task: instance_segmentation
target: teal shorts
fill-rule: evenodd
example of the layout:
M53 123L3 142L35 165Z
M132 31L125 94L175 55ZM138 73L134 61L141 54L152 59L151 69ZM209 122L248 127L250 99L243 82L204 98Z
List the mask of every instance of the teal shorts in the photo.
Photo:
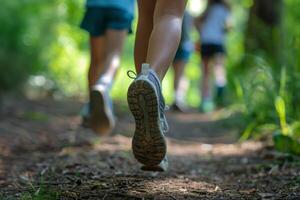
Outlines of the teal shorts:
M133 16L129 13L126 12L121 9L115 8L93 7L87 7L84 17L81 23L80 27L85 30L92 36L96 37L104 35L105 33L108 29L119 30L128 30L128 33L132 33L132 27L131 29L133 18Z
M187 41L183 43L183 42L180 43L176 53L175 56L174 61L179 61L181 60L186 62L188 61L190 57L193 52L194 48L192 43L191 41Z
M181 49L178 49L175 56L174 61L178 61L181 60L187 62L189 59L192 53L192 51L190 50L179 48Z

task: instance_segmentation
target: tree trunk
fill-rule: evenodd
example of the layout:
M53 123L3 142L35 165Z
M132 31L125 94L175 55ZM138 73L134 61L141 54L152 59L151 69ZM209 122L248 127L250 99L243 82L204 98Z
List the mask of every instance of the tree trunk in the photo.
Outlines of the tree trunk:
M261 56L266 59L268 63L277 65L281 63L281 59L280 50L282 42L281 31L281 24L283 0L253 0L253 5L250 10L248 22L246 31L245 46L245 50L248 55L257 55Z

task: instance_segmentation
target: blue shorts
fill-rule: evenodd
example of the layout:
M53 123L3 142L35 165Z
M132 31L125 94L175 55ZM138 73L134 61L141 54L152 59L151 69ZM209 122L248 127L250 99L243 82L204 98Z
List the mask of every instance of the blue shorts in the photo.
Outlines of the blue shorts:
M105 33L108 29L119 30L128 30L129 33L132 33L132 29L131 27L133 19L133 16L129 13L126 12L121 9L115 8L93 7L87 7L84 17L81 23L80 27L88 32L89 32L90 35L95 37L104 35Z
M175 56L174 61L182 60L186 62L187 61L188 61L191 55L192 51L190 50L179 48L176 53Z
M189 41L185 41L187 42L182 42L180 43L176 53L175 56L174 61L182 60L186 62L188 61L194 49L193 43Z

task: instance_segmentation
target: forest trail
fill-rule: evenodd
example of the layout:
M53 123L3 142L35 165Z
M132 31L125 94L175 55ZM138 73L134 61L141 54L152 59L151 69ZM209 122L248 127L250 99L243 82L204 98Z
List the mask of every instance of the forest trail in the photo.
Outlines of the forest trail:
M162 173L144 172L140 170L140 166L133 157L131 150L131 137L134 129L133 118L129 114L126 106L116 106L118 121L117 126L112 135L108 137L100 137L81 127L78 112L82 104L71 100L58 102L47 100L37 102L25 100L4 101L0 111L0 199L27 199L31 196L35 196L41 199L90 199L225 199L300 199L300 162L299 158L274 152L272 148L264 142L254 141L238 143L238 132L234 127L234 123L228 123L228 116L224 116L221 112L210 115L205 115L193 113L184 115L168 113L168 120L171 128L168 137L168 154L170 165L169 171Z

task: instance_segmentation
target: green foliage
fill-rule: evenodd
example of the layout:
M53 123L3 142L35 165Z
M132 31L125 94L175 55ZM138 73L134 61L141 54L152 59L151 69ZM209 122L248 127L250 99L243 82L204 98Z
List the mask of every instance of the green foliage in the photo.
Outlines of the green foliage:
M284 135L283 133L279 132L275 132L275 135L274 133L273 138L275 146L276 149L283 152L288 153L299 155L300 155L300 142L296 139L290 136Z
M48 120L48 115L45 113L40 112L28 111L29 112L25 112L22 116L22 118L27 119L25 120L29 120L43 122Z
M284 44L280 49L281 58L266 59L259 51L250 55L243 55L241 60L247 57L247 63L243 62L236 65L234 69L243 68L243 70L239 70L237 75L234 79L234 85L236 89L236 95L241 101L245 109L244 115L245 119L249 124L241 138L242 140L247 139L252 136L259 136L265 132L271 133L275 133L273 137L275 146L278 150L289 153L299 154L300 143L299 142L300 136L299 132L300 106L299 102L300 80L300 45L299 41L300 35L300 28L296 25L299 18L300 1L290 0L285 2L285 9L282 29L283 27L282 37ZM248 69L244 69L246 65Z
M43 9L44 8L52 5L49 3L41 3L41 1L34 0L22 1L3 1L0 10L0 25L1 23L0 32L0 68L1 72L0 77L0 91L9 89L15 87L25 79L27 75L35 72L42 67L41 58L38 56L39 52L44 50L44 46L49 40L46 38L41 40L42 36L51 31L49 26L46 25L51 23L52 20L46 15L42 15ZM35 16L31 15L35 12Z
M277 111L280 123L281 130L282 134L286 136L287 135L288 135L290 131L286 121L286 116L285 103L282 97L278 96L277 98L276 96L275 105L276 111Z
M79 23L79 19L82 13L78 7L83 6L83 0L65 0L61 1L57 0L50 1L28 0L22 0L20 1L3 1L0 8L0 68L1 72L0 77L0 92L17 88L23 83L30 74L42 73L52 78L58 76L58 72L68 74L72 74L72 70L77 68L73 66L80 58L77 57L78 51L78 46L83 38L78 31L74 31L74 25ZM58 83L62 82L62 78L56 79ZM66 67L69 67L67 72ZM59 68L63 70L56 70Z
M244 129L241 140L245 140L252 136L258 136L267 132L271 133L275 132L282 135L274 137L274 141L277 148L282 150L281 146L293 146L291 141L297 142L300 137L300 50L300 28L299 24L300 14L300 0L284 0L283 22L280 35L277 31L274 37L283 40L279 58L269 58L263 53L263 49L258 49L247 55L245 48L245 33L249 8L253 5L253 0L242 0L240 1L232 1L233 5L232 10L234 14L234 29L229 35L227 42L228 57L227 62L228 70L229 92L231 92L231 103L236 104L242 114L247 125ZM41 75L53 81L56 87L66 95L77 95L86 92L86 73L89 59L88 42L88 35L78 27L84 11L84 0L54 0L50 1L30 0L7 0L2 2L0 9L0 92L18 88L31 75ZM122 63L112 93L113 98L126 99L126 89L131 81L126 75L127 69L134 69L133 54L134 34L128 38L122 58ZM188 92L186 96L189 104L194 107L198 106L200 101L199 92L199 80L201 76L199 55L194 53L186 69L185 73L190 82ZM173 74L171 69L163 83L163 89L166 100L169 104L173 99ZM32 113L25 117L43 121L43 116ZM260 34L260 38L264 38L263 26L259 25L256 32ZM193 31L192 36L195 42L198 38L197 33ZM271 47L279 44L270 44ZM283 140L283 145L279 143Z
M58 200L62 193L50 187L45 184L44 178L42 175L40 178L40 184L38 185L34 185L30 182L28 182L29 188L27 192L22 193L21 198L19 199L24 200Z
M40 187L42 188L38 188L35 192L35 190L31 190L30 192L25 193L21 196L21 200L55 200L59 199L60 193L56 191L53 191L45 187Z
M84 82L86 77L87 53L82 51L83 47L87 48L87 35L79 29L79 24L84 11L84 4L82 0L74 0L70 1L64 0L65 1L60 1L54 11L54 14L59 15L59 18L53 27L55 39L49 45L46 52L42 55L46 61L48 69L46 74L50 79L54 80L59 89L66 95L80 94L85 90L85 86Z

